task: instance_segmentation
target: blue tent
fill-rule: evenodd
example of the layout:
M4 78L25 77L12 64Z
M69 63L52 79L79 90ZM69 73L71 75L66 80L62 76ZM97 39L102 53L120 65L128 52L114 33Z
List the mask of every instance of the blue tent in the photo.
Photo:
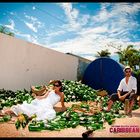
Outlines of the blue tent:
M84 73L82 81L84 84L88 85L94 89L96 90L101 89L102 89L106 90L109 94L110 96L112 93L116 93L117 91L118 86L122 78L124 78L124 74L123 69L125 67L114 60L110 58L104 57L102 57L95 60L89 64Z

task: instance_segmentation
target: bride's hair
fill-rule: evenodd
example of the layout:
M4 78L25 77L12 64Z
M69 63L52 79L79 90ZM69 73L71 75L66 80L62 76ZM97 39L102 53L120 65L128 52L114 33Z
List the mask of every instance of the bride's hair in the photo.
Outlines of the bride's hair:
M54 87L55 83L58 83L59 86L61 86L60 90L62 93L62 82L59 80L50 80L49 84L47 85L53 85Z
M60 84L58 85L61 86L60 90L62 93L62 82L59 80L54 80L53 83L53 85L56 83Z

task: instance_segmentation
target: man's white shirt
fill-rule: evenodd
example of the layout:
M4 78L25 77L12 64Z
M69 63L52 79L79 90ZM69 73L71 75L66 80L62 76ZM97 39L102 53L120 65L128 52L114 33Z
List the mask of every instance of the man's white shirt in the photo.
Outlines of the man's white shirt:
M128 84L126 84L126 78L123 78L120 83L117 90L121 91L125 91L129 92L133 90L135 90L135 93L137 93L137 81L135 77L131 76L130 75L128 82Z

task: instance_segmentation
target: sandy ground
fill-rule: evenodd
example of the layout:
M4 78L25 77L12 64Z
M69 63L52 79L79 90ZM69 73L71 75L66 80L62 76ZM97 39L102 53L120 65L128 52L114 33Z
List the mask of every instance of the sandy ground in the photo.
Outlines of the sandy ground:
M59 131L49 131L47 130L39 132L30 132L27 127L24 129L22 129L16 130L14 123L10 122L6 122L8 123L0 123L0 137L47 137L45 138L53 137L57 138L58 137L80 137L78 138L82 137L82 133L86 131L86 128L81 126L77 126L76 128L69 128ZM111 125L108 125L106 122L104 125L105 128L101 130L97 130L92 133L89 137L109 137L140 137L140 132L130 132L124 133L120 132L116 133L110 132L110 129L113 127L126 127L124 126L131 127L136 128L136 127L140 130L140 112L140 108L138 109L133 111L132 116L132 118L127 117L123 118L117 118L115 122ZM60 103L58 103L55 108L58 112L60 108ZM71 105L71 103L66 103L66 105L67 107Z

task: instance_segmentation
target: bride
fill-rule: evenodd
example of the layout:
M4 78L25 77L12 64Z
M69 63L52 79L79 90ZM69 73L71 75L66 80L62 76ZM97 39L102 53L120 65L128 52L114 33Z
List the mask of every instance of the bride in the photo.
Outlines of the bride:
M11 108L2 112L4 114L15 114L17 116L21 113L23 113L29 116L30 118L33 115L37 115L36 120L50 120L55 118L56 117L56 113L53 107L60 101L61 102L62 110L63 111L67 110L64 104L64 93L62 91L62 85L61 81L57 80L54 80L53 83L53 90L49 92L49 90L45 95L41 96L40 96L33 100L30 104L25 101L24 100L23 104L20 104L12 106Z

